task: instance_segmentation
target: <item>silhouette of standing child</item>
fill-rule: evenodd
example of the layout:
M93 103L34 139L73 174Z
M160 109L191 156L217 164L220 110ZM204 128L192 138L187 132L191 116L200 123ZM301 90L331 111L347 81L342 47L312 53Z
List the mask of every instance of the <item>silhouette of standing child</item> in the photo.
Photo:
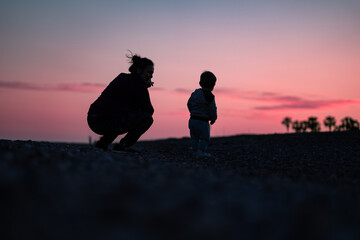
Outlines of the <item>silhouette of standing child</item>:
M126 133L125 137L120 140L120 143L114 145L113 150L120 151L135 151L129 147L136 143L139 138L143 134L149 129L153 122L153 117L154 109L151 103L148 88L153 85L152 78L154 70L154 64L150 59L141 57L137 55L127 56L132 64L129 69L129 73L120 73L105 89L94 103L92 103L89 109L87 118L88 124L92 131L103 136L96 142L95 146L100 149L106 151L111 143L115 140L117 136Z
M206 150L210 142L210 128L209 121L211 125L214 124L217 119L217 109L214 95L212 94L216 81L216 76L212 72L206 71L201 74L199 83L201 88L195 90L191 95L187 103L188 108L190 113L189 126L192 143L192 150L194 151L196 158L203 157L211 157L211 154L207 153Z

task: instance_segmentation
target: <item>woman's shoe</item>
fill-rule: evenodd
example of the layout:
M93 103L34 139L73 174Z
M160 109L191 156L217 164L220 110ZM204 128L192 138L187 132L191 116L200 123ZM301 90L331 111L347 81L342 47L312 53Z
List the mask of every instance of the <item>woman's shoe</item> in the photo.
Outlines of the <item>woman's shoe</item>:
M136 150L125 144L121 143L118 143L114 144L112 151L113 149L113 151L126 152L131 152L138 153L140 152Z

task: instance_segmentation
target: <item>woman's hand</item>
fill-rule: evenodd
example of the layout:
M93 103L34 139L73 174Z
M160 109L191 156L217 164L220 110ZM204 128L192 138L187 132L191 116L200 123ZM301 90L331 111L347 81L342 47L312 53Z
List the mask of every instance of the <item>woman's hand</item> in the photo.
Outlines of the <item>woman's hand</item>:
M154 81L153 83L150 79L147 84L148 89L149 88L153 86L154 85Z

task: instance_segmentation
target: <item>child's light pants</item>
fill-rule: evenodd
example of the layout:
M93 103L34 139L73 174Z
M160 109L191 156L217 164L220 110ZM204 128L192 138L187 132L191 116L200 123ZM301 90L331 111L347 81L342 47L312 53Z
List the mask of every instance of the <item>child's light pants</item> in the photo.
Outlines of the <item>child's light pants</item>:
M204 152L209 144L210 142L210 127L209 122L200 120L193 119L189 119L189 124L190 134L192 142L192 149L195 151L199 150Z

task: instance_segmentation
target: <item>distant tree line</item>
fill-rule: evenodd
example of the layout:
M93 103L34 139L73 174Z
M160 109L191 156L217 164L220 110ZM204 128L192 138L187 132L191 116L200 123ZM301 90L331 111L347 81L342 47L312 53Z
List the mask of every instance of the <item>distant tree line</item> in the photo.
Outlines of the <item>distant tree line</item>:
M305 132L309 130L312 132L320 132L321 130L321 125L317 118L317 117L312 116L307 119L308 120L303 120L301 121L297 120L293 121L290 117L285 117L281 123L286 126L287 130L288 133L290 128L291 127L296 133ZM330 130L328 131L343 131L360 130L359 123L360 122L350 117L344 117L339 125L337 125L335 117L331 116L327 116L323 121L324 126Z

